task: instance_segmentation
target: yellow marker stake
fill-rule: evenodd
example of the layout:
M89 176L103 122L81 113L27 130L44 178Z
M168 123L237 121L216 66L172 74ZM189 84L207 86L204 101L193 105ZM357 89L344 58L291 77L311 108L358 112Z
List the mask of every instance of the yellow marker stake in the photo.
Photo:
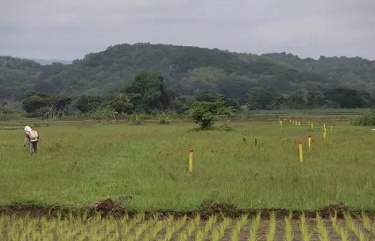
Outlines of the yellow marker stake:
M323 139L327 138L326 137L326 129L324 127L323 134Z
M298 126L302 125L301 124L299 120L298 122Z
M281 121L280 119L279 124L282 128L283 124L282 119Z
M298 125L298 121L296 119L295 124L297 127Z
M189 157L188 166L188 170L191 174L193 167L193 151L191 148L189 151Z
M333 127L332 124L330 127L331 131L332 134Z
M323 123L323 129L326 129L326 125L327 124Z
M310 150L311 148L312 140L311 136L308 136L308 146Z
M303 154L302 141L299 141L298 144L298 155L300 163L304 162L303 161Z
M312 121L311 123L311 130L315 129L314 128L314 125Z

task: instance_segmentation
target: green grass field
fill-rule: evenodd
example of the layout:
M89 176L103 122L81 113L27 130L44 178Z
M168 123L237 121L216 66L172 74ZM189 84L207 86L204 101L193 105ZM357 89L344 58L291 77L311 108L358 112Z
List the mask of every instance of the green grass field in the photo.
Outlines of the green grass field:
M176 123L169 125L148 124L140 126L135 126L128 124L92 123L51 123L36 128L42 136L38 153L32 156L23 146L23 129L8 130L0 129L0 206L15 204L33 204L49 206L60 206L81 207L106 198L118 199L121 195L131 195L134 199L124 202L125 208L136 211L155 211L159 210L188 211L195 210L205 201L234 204L238 208L275 208L295 210L315 210L332 203L343 202L350 208L364 210L374 209L375 205L374 189L375 181L374 134L369 127L354 127L341 123L334 123L333 132L330 132L330 123L327 122L327 137L323 141L321 124L315 123L314 130L309 130L305 119L299 127L287 122L281 129L277 122L258 123L245 121L230 123L235 132L224 132L216 131L200 132L190 131L197 125L186 123ZM194 164L192 173L187 172L188 149L194 149ZM303 140L304 163L298 161L297 140ZM307 138L308 134L314 138L312 150L307 149Z

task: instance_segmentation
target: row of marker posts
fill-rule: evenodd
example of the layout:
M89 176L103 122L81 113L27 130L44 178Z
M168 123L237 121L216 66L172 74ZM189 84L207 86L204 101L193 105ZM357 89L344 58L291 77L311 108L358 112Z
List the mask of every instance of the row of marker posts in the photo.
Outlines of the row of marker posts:
M302 141L298 141L298 156L299 162L303 163L303 150ZM308 147L310 151L312 147L312 137L310 136L308 136ZM323 123L323 139L325 139L327 130L326 129L326 125L327 124ZM314 123L309 121L308 123L310 130L313 130L314 128ZM295 120L293 123L297 126L301 126L301 122L299 120ZM279 124L282 128L283 126L283 122L280 118L279 123ZM333 130L333 126L331 124L330 128L331 134ZM288 120L291 122L292 122L292 119ZM286 119L283 120L286 121Z
M326 134L325 135L324 133L326 133L326 125L324 122L323 124L323 138L325 138ZM312 130L314 129L314 125L312 121L311 123L309 120L308 124L311 131ZM296 126L301 126L301 122L298 120L294 121L293 122L293 124L294 122ZM282 128L283 126L283 121L281 120L279 120L279 124ZM332 124L330 127L332 133L333 128ZM291 119L290 121L291 123L292 121Z
M189 150L188 167L188 172L191 173L193 169L193 150L191 149ZM299 141L298 144L298 157L300 162L302 163L303 161L303 154L302 141ZM312 137L310 136L308 136L308 147L310 151L312 147ZM325 139L326 135L326 125L327 124L323 123L323 139ZM309 120L309 126L311 130L314 128L313 122L310 122ZM301 124L299 120L294 122L296 126L301 126ZM279 124L282 128L283 124L283 120L279 120ZM332 124L330 127L331 133L333 129L333 128ZM290 121L291 122L292 122L291 118Z

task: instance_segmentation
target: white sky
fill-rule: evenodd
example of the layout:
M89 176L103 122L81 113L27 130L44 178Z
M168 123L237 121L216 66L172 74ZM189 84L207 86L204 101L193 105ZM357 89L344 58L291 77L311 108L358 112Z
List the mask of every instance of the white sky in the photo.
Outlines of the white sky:
M225 0L108 0L104 1L92 0L0 0L0 55L7 55L30 58L54 58L66 60L81 58L87 53L102 51L111 45L126 43L146 42L194 46L225 49L233 51L259 54L284 51L303 57L336 56L361 57L375 60L375 0Z

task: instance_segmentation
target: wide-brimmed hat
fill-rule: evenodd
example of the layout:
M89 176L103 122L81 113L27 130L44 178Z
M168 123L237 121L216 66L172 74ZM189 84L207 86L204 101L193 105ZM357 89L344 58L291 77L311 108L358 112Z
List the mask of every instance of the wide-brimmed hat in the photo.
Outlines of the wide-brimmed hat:
M31 131L32 130L31 127L27 126L25 126L24 131L27 132Z

